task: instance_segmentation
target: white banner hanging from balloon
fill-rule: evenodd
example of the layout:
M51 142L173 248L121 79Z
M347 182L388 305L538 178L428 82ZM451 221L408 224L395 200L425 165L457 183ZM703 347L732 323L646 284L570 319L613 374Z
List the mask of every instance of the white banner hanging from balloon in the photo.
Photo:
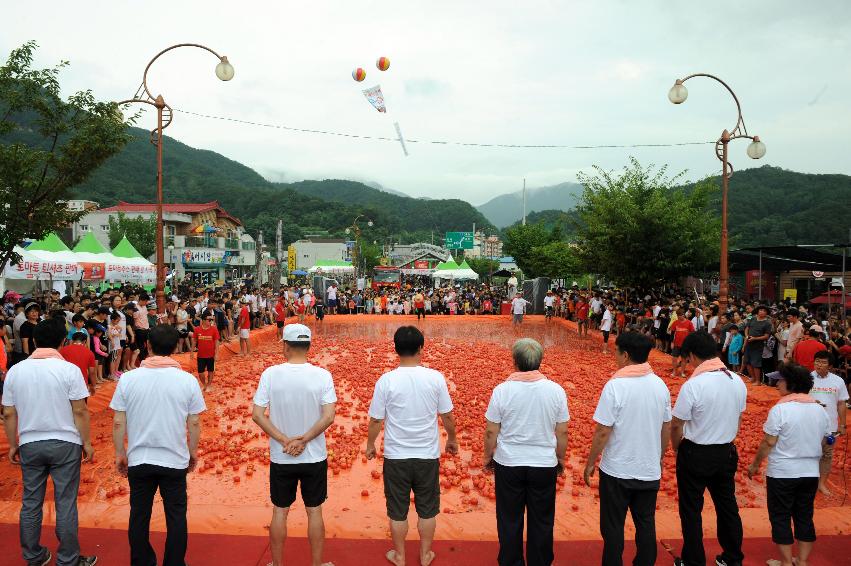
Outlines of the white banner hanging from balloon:
M386 108L383 94L379 84L363 91L364 95L373 107L380 112L386 113Z

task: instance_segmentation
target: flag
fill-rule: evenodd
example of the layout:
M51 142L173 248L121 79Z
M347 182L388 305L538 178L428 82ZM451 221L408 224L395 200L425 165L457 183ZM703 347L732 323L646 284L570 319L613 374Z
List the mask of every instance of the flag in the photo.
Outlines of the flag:
M382 95L380 84L363 91L364 95L373 107L380 112L386 113L385 103L383 93Z

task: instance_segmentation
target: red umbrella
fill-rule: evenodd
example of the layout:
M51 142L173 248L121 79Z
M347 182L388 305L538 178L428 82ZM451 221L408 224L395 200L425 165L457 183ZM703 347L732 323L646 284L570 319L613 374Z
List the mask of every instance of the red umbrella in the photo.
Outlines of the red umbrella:
M809 301L810 304L827 304L839 306L840 301L842 301L843 292L838 290L832 290L814 298ZM845 308L851 308L851 294L846 293L844 296L845 300Z

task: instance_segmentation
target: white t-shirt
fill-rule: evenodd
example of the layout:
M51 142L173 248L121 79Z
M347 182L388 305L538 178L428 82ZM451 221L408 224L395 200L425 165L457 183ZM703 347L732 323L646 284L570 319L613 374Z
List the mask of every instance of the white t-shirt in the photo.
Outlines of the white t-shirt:
M775 478L788 478L819 477L819 461L822 455L822 440L831 431L827 412L817 403L788 402L775 405L769 412L764 428L766 434L778 437L778 441L768 456L767 476Z
M670 393L663 380L651 372L644 377L626 378L614 378L607 382L603 389L593 418L596 423L613 428L603 452L600 469L608 475L623 479L633 479L645 481L655 481L661 478L660 460L662 455L661 436L662 424L671 420L671 406Z
M390 459L407 459L411 458L428 459L440 458L440 451L437 415L451 412L453 408L444 376L438 371L420 366L414 367L400 367L382 375L376 383L368 415L375 419L384 420L384 457Z
M832 373L823 378L814 371L811 374L814 380L813 386L809 393L813 397L824 406L828 416L832 432L838 432L838 402L845 401L849 399L848 391L842 378Z
M495 386L485 416L488 421L501 425L493 460L502 465L509 466L552 467L557 465L555 425L570 421L566 394L563 388L548 378L532 382L507 381Z
M528 302L523 298L514 298L512 301L512 313L521 315L525 313L525 309Z
M654 328L660 328L660 320L658 320L659 313L661 312L662 307L659 305L654 305L652 312L654 318L654 322L653 324Z
M331 373L322 368L308 363L298 364L285 363L267 368L261 375L258 387L253 400L255 405L269 408L269 417L273 425L287 437L295 437L304 434L320 419L323 405L336 403L337 399ZM270 438L270 460L277 464L316 463L327 459L327 451L325 435L321 434L306 444L303 453L295 457L286 454L278 441Z
M602 300L601 302L598 298L594 297L595 298L592 298L589 304L590 308L593 313L599 313L602 305Z
M128 445L128 466L147 464L176 469L186 469L189 463L189 451L187 441L187 417L205 411L206 407L201 390L195 376L176 368L146 368L142 367L126 372L119 381L110 405L113 410L126 412Z
M546 307L553 307L555 302L555 297L553 296L548 295L544 297L544 303Z
M75 424L70 401L85 399L90 395L78 367L66 361L51 358L45 359L35 359L29 358L16 364L9 370L5 380L2 401L3 406L15 406L18 416L19 445L45 440L57 440L82 445L82 440Z
M706 445L731 443L737 436L740 415L746 409L747 387L738 375L721 371L709 371L688 379L681 389L672 412L673 416L685 422L684 431L684 438L698 444Z
M337 288L334 286L332 286L328 288L327 293L327 298L330 300L336 300L337 296Z
M602 331L611 331L612 321L612 313L609 309L605 309L603 313L600 329Z

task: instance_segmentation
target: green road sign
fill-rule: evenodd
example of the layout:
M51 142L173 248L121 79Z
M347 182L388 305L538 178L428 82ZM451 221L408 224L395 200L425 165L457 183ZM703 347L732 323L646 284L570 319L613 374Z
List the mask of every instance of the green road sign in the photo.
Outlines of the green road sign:
M474 236L473 232L446 232L445 247L448 249L473 249L474 245Z

